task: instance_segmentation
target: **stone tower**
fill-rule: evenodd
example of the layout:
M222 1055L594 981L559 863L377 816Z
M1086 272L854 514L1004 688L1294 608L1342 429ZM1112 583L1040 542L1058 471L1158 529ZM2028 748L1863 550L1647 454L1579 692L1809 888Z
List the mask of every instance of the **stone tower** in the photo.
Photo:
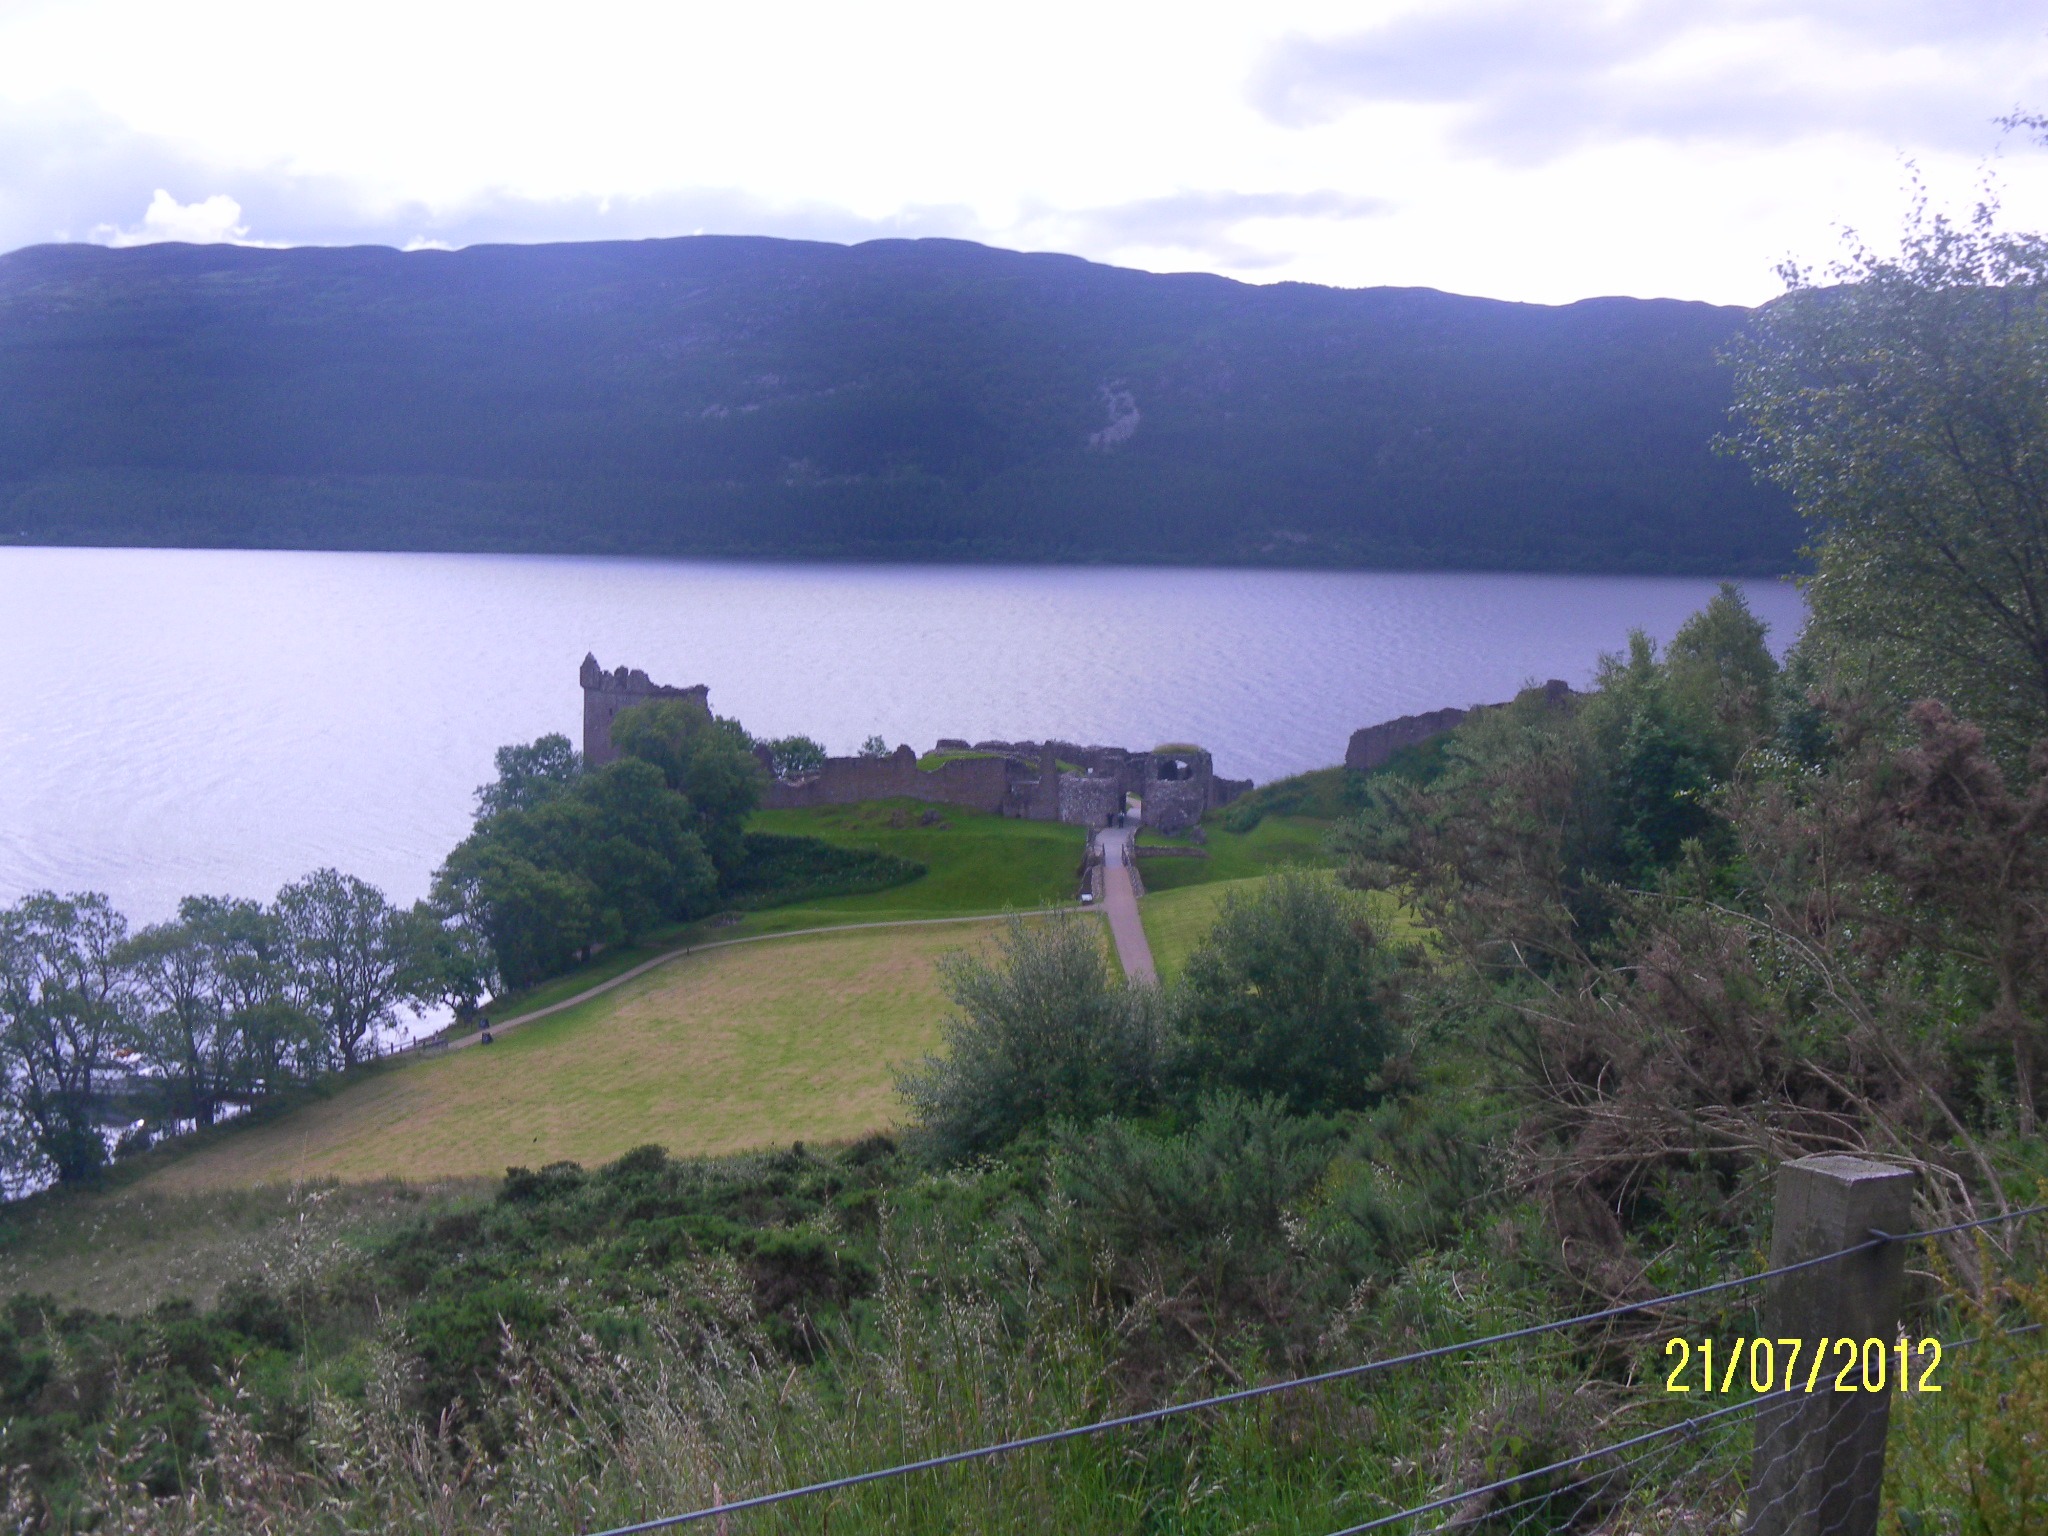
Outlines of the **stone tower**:
M609 672L601 667L593 654L586 654L579 673L584 697L582 752L586 768L598 768L619 756L611 742L611 723L619 712L631 706L654 699L687 698L708 709L708 684L685 688L653 683L644 671L621 666Z

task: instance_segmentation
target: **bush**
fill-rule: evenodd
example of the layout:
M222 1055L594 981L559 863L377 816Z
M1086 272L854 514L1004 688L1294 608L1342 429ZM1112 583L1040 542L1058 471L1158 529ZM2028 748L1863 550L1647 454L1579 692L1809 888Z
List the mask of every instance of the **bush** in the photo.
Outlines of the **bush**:
M751 832L744 836L744 856L726 885L726 897L735 906L750 910L828 898L876 892L909 883L928 873L924 864L876 849L844 849L818 838Z
M1130 987L1114 976L1096 923L1072 913L1030 922L1013 918L1000 938L995 961L972 954L951 955L940 963L946 990L961 1012L944 1026L945 1050L900 1076L899 1087L915 1115L914 1136L927 1152L947 1161L1001 1149L1030 1128L1058 1118L1085 1124L1110 1113L1142 1111L1155 1099L1159 1045L1157 995L1150 987Z
M1359 900L1316 873L1290 869L1274 874L1252 894L1230 893L1209 936L1190 956L1173 1006L1171 1078L1183 1102L1224 1087L1251 1096L1276 1095L1297 1113L1364 1106L1378 1098L1378 1071L1397 1040L1391 982L1400 962L1376 940Z
M1149 1306L1168 1327L1160 1342L1169 1350L1241 1322L1254 1328L1270 1357L1304 1364L1315 1336L1367 1275L1393 1273L1425 1244L1463 1222L1489 1189L1485 1128L1454 1104L1390 1106L1366 1117L1293 1116L1281 1101L1221 1093L1202 1099L1185 1131L1165 1136L1122 1120L1085 1130L1062 1126L1054 1147L1054 1184L1060 1196L1037 1221L1039 1248L1059 1259L1069 1288L1120 1307Z

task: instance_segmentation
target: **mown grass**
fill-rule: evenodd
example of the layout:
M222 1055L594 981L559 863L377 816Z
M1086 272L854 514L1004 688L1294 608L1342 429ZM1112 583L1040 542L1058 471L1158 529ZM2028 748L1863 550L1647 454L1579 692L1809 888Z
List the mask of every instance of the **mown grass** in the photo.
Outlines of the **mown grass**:
M800 902L747 914L666 926L647 934L638 944L601 953L584 964L526 990L492 1000L489 1011L500 1021L557 1004L661 955L695 944L830 925L989 913L1071 902L1086 836L1080 828L1011 819L971 810L900 799L843 806L756 812L749 831L816 837L840 847L880 850L924 864L929 873L905 885L866 894Z
M571 1160L595 1166L643 1143L660 1142L681 1155L721 1153L795 1141L841 1141L890 1125L897 1111L892 1069L936 1045L947 1008L933 963L940 954L984 941L987 930L966 924L856 931L733 946L679 957L597 999L503 1034L495 1044L396 1064L332 1095L164 1161L140 1182L150 1192L183 1192L313 1179L444 1179L498 1175L508 1166Z
M1223 822L1228 810L1204 818L1207 858L1175 857L1140 859L1140 874L1148 894L1259 876L1286 865L1328 866L1332 861L1323 844L1332 824L1323 819L1295 816L1265 816L1248 832L1231 832Z
M766 923L784 914L797 914L815 921L870 921L901 917L943 916L1040 907L1074 899L1076 874L1086 844L1082 828L1009 818L967 809L901 799L847 805L757 812L749 830L817 837L840 846L877 849L926 865L926 876L888 891L816 901L757 915L763 922L745 931L775 931Z

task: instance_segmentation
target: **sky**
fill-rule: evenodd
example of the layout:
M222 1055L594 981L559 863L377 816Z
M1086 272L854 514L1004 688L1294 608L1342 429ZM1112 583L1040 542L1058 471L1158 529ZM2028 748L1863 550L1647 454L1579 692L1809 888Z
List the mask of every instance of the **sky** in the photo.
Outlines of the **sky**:
M1547 304L1612 293L1756 304L1778 292L1780 262L1827 263L1851 229L1879 248L1897 236L1917 177L1937 207L1963 212L1990 186L2013 226L2048 229L2048 147L1995 121L2013 111L2048 113L2048 2L2034 0L1276 0L1247 4L982 0L977 3L520 3L516 0L0 0L0 251L51 240L436 245L730 233L833 240L945 236L1159 270L1209 270L1249 281L1416 285Z

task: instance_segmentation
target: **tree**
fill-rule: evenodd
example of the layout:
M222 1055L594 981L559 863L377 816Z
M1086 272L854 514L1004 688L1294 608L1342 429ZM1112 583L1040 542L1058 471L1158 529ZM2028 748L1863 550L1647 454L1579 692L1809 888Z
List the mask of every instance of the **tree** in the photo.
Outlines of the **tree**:
M1172 1024L1172 1078L1186 1099L1219 1089L1280 1098L1296 1113L1363 1106L1378 1098L1378 1071L1397 1041L1391 983L1396 960L1378 941L1355 899L1319 873L1285 869L1269 877L1253 894L1230 893L1208 938L1190 955L1175 1002Z
M512 849L502 837L490 837L479 831L453 851L436 877L435 899L443 908L459 912L463 923L481 933L489 944L497 973L508 987L523 988L567 969L598 940L597 893L588 878L571 870L547 867Z
M309 1014L280 912L249 899L192 897L181 903L180 918L203 932L212 951L222 1013L232 1021L239 1048L234 1083L243 1092L268 1093L292 1077L309 1075L321 1066L321 1035Z
M570 791L535 806L480 818L473 833L450 854L435 882L437 908L487 940L500 977L517 988L558 973L597 945L634 942L652 928L707 912L716 898L718 874L697 831L690 800L671 791L655 764L628 756L580 777ZM433 941L427 956L446 955L447 936Z
M1087 919L1064 913L1035 923L1013 918L999 938L993 960L969 951L947 956L939 964L945 989L959 1012L942 1027L946 1049L899 1076L899 1087L915 1115L915 1134L933 1154L948 1161L1000 1149L1034 1126L1056 1119L1084 1124L1106 1115L1147 1109L1156 1095L1159 1037L1156 993L1150 988L1131 988L1112 974L1099 927Z
M137 1039L142 1054L166 1084L172 1116L188 1116L201 1126L213 1124L221 1097L236 1069L240 1048L236 1016L231 1013L222 955L207 919L211 911L200 899L186 898L175 920L146 927L127 941L120 957L131 970L140 1004Z
M499 747L495 754L496 780L476 790L480 816L490 816L507 810L530 809L568 790L582 769L581 757L565 735L550 733L527 745L512 744Z
M859 749L859 756L869 758L884 758L891 755L891 750L885 738L878 734L872 734L864 740Z
M0 1082L28 1139L30 1157L65 1183L89 1178L104 1164L106 1152L98 1115L101 1083L133 1029L133 999L120 954L127 931L125 919L98 893L61 896L49 891L34 893L0 914Z
M714 718L704 706L688 699L657 699L622 710L612 723L612 739L621 754L658 767L669 789L686 799L694 830L721 875L736 871L744 856L744 822L758 804L764 774L747 735L737 722Z
M1724 581L1706 607L1686 620L1665 652L1664 662L1674 705L1716 738L1716 773L1726 775L1743 753L1773 733L1778 666L1766 643L1768 626L1754 615L1740 589Z
M1920 205L1894 258L1856 247L1820 281L1804 269L1784 269L1789 292L1760 311L1749 337L1736 348L1735 446L1759 472L1784 487L1814 527L1811 636L1901 700L1934 696L1985 727L1997 753L2011 766L2048 733L2048 240L1999 230L1989 205L1963 225L1928 213Z
M411 931L404 914L391 906L380 889L327 867L280 891L276 907L290 947L294 969L310 1013L320 1024L329 1058L344 1068L357 1064L379 1033L393 1025L395 1004L412 994L417 983Z
M418 901L408 913L418 970L418 986L422 999L449 1004L459 1020L467 1021L479 1008L483 999L502 986L502 977L490 940L465 906L438 901Z
M768 748L773 764L774 772L779 776L799 775L815 771L823 766L827 754L822 744L803 734L769 740L763 744Z
M1597 690L1581 715L1606 801L1602 819L1612 841L1586 869L1631 884L1647 883L1675 860L1686 841L1714 836L1724 826L1708 804L1718 771L1725 773L1735 760L1740 717L1725 739L1717 720L1728 681L1704 627L1705 611L1690 620L1688 659L1692 709L1678 695L1673 668L1658 660L1654 643L1640 630L1631 633L1628 656L1602 656ZM1740 700L1740 686L1728 691L1730 707Z

